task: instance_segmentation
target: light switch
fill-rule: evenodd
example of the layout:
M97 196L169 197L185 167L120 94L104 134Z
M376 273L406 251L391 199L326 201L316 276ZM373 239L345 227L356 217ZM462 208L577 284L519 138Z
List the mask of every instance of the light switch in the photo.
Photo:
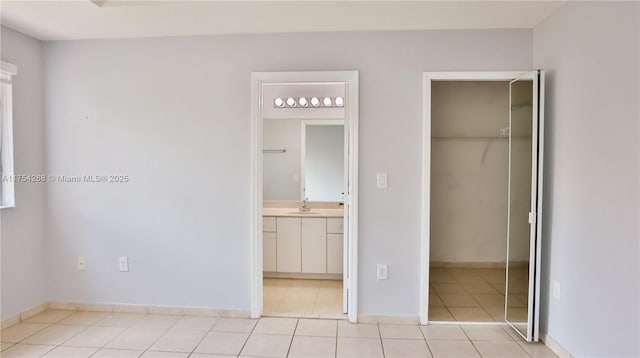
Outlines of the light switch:
M380 189L384 189L388 187L387 174L386 172L381 172L377 173L377 188Z
M388 280L388 265L386 264L378 264L377 267L377 279L380 280Z

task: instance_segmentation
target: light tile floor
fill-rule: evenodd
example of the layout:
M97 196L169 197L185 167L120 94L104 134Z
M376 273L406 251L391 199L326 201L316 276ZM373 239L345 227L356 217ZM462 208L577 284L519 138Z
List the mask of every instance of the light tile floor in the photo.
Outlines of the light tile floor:
M410 325L368 324L351 324L343 320L308 319L269 317L258 320L189 316L146 315L119 313L79 312L50 310L2 331L2 358L53 357L77 358L88 357L187 357L202 358L225 357L368 357L556 357L545 345L525 343L506 326Z
M263 311L265 316L270 316L308 318L347 318L342 312L343 293L341 280L283 279L265 278L263 282Z
M429 315L429 321L485 322L504 322L505 312L505 286L506 276L505 269L471 268L432 268L430 270ZM526 269L518 268L511 271L509 295L509 313L510 321L526 320L527 291L528 275Z

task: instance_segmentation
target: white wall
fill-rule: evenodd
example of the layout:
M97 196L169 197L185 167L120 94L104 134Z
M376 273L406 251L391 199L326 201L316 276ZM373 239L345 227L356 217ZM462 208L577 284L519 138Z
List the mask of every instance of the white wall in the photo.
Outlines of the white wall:
M1 279L1 318L5 319L46 300L45 281L45 189L43 184L27 183L17 183L15 187L16 199L16 207L0 210ZM5 27L1 27L1 54L2 60L18 65L18 75L13 78L13 117L15 174L41 174L45 172L44 135L44 82L43 47L41 42Z
M577 357L640 357L640 338L639 175L639 156L640 10L637 2L615 3L610 2L590 3L570 2L534 29L534 66L547 70L547 97L544 230L543 238L542 329ZM561 299L557 300L552 297L551 285L554 280L561 284Z
M528 30L490 30L486 31L418 31L285 34L56 42L46 44L47 152L49 171L58 174L124 174L132 177L128 184L52 184L49 191L51 230L48 269L52 299L186 305L249 309L250 284L249 241L250 75L251 71L360 70L360 237L359 266L360 314L418 315L419 304L422 72L438 70L511 70L532 68L532 33ZM375 172L389 172L389 189L379 191L375 186ZM377 263L389 263L389 281L376 281L375 270ZM117 272L117 256L131 257L131 273ZM85 255L87 271L75 271L75 256Z

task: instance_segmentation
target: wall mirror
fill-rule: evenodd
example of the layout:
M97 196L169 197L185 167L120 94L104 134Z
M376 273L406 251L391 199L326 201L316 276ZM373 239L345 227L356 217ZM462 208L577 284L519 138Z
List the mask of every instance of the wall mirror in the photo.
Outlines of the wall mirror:
M270 201L301 201L305 199L316 202L342 202L345 183L345 137L344 120L330 119L315 119L311 120L291 119L265 119L263 130L263 198Z

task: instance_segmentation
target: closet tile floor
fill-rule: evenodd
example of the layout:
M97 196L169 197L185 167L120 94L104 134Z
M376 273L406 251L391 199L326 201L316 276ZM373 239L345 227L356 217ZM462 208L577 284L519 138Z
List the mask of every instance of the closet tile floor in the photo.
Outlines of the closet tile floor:
M49 310L2 331L2 358L55 357L176 357L180 358L247 357L418 357L556 357L545 345L525 343L506 326L410 325L370 324L351 324L343 320L268 317L257 320L191 316L153 315Z
M265 316L277 316L307 318L328 318L343 319L347 317L342 313L343 305L342 280L282 279L265 278L263 282L263 312Z
M505 315L505 286L506 274L505 269L475 268L432 268L430 270L429 315L429 321L485 322L503 322ZM509 316L511 321L526 321L527 311L528 271L523 268L518 268L511 271L509 295Z

